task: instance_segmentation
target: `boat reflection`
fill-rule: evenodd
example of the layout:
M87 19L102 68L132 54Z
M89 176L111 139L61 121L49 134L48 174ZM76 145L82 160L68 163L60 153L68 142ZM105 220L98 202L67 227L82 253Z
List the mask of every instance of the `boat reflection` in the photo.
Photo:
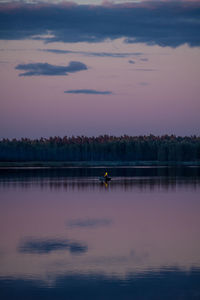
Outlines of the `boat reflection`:
M136 177L134 178L122 177L112 178L112 182L99 182L98 178L75 178L71 179L67 178L66 179L60 178L59 179L46 177L39 180L36 178L32 178L16 180L8 180L0 181L0 187L4 188L13 187L11 188L19 187L24 189L28 189L35 186L41 189L54 189L56 190L61 189L66 191L71 190L101 190L108 189L113 190L133 191L141 190L139 191L160 190L175 190L178 188L186 188L195 189L200 187L200 178L191 179L179 178L168 178L162 177L150 178L140 178Z

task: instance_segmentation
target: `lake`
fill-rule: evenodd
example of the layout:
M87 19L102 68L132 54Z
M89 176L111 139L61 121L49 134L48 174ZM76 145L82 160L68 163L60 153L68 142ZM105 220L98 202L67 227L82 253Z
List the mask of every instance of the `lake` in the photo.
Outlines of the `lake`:
M0 169L0 292L2 300L19 299L25 300L34 299L53 299L57 300L96 299L106 300L119 299L125 300L130 299L154 300L183 299L191 300L200 298L200 167L130 167L110 168L101 167L97 168L62 168L58 169L42 168ZM99 182L98 177L105 173L106 169L113 180L107 185Z

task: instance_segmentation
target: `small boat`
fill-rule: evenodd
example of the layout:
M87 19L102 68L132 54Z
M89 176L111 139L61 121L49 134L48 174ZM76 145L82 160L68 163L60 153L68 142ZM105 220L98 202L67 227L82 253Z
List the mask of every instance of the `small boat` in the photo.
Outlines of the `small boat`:
M107 177L101 176L100 178L99 176L99 181L104 183L108 183L106 182L111 181L111 177Z

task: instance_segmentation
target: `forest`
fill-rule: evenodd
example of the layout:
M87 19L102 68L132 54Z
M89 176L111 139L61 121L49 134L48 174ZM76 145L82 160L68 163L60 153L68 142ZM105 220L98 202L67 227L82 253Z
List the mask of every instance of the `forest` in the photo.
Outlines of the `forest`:
M149 161L172 162L181 162L200 161L200 136L188 136L184 137L172 135L154 136L155 135L141 136L132 136L124 135L119 137L107 135L102 135L97 137L76 136L68 137L55 137L35 139L21 138L20 140L14 139L4 139L0 140L0 162L18 162L41 161L57 161L61 162L84 161L125 161L129 162L134 161Z

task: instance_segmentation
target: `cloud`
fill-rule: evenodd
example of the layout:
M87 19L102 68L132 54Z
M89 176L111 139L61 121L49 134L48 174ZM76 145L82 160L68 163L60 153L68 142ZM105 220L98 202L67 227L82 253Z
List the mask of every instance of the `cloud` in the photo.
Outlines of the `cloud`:
M85 219L71 220L71 221L67 223L67 225L73 228L75 227L88 228L95 228L104 226L108 226L112 224L112 223L111 219L96 219L89 218Z
M121 58L133 56L139 56L144 54L140 52L125 53L123 52L116 53L108 52L99 52L81 51L73 51L69 50L51 49L39 49L37 50L41 51L58 54L79 54L87 56L104 57Z
M86 65L84 63L76 61L72 61L67 65L69 66L59 66L53 65L46 63L35 63L21 64L17 65L15 69L19 70L23 70L27 72L19 74L19 76L42 76L40 75L47 76L57 76L66 75L69 73L80 72L78 71L86 70L88 69Z
M57 251L62 250L67 250L72 254L79 254L87 252L88 248L86 245L79 242L69 241L71 240L53 239L41 239L29 238L21 243L19 247L19 251L22 253L35 254L48 254L48 253Z
M64 91L64 93L73 94L88 94L103 95L109 95L113 93L110 91L100 91L89 89L79 89L77 90L70 90Z
M131 64L135 64L135 61L131 60L129 60L130 65Z
M150 45L155 45L175 47L182 45L186 43L190 46L200 46L200 24L199 20L200 16L200 3L197 1L155 1L144 3L112 4L106 5L78 5L72 4L68 5L64 4L26 4L22 3L12 7L8 4L0 5L0 39L16 40L21 39L42 39L45 43L58 42L65 42L69 43L82 42L100 42L109 39L113 40L119 38L124 38L124 43L144 43Z
M148 58L140 58L140 61L147 62L148 60Z

